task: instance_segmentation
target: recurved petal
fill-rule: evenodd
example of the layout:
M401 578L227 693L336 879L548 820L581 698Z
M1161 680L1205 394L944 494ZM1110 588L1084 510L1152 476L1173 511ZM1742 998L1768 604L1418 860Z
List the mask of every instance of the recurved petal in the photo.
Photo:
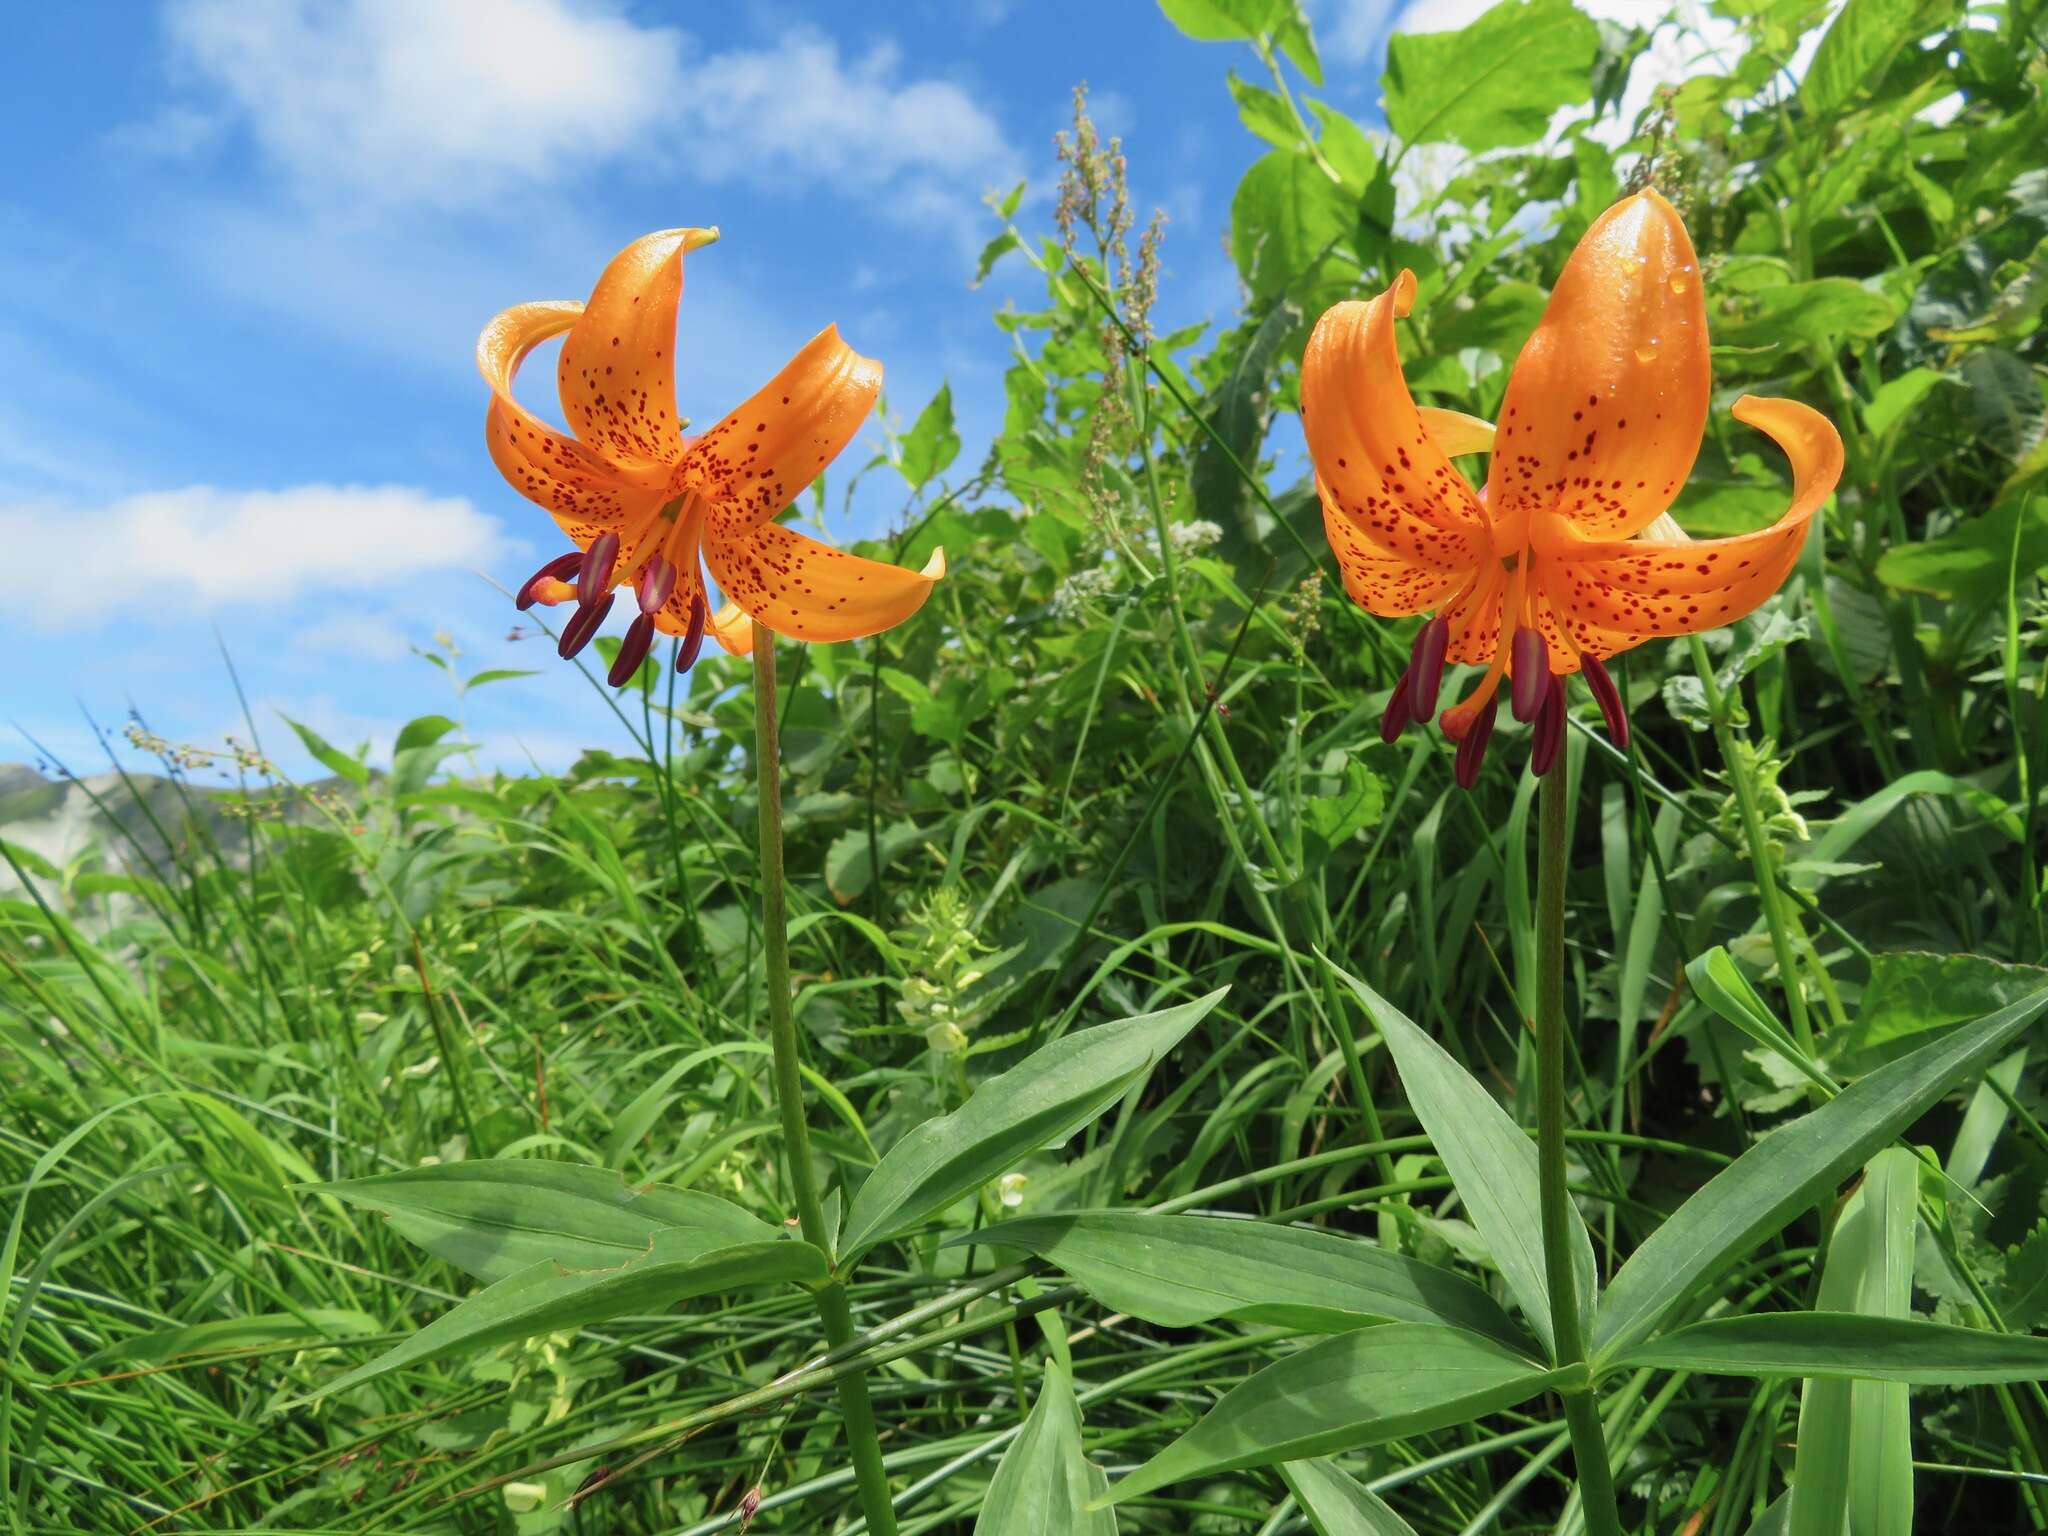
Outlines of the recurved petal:
M832 642L860 638L887 629L909 617L923 604L933 584L946 573L943 551L936 551L920 572L857 557L772 522L725 537L708 533L704 545L705 559L721 591L734 604L778 634L805 641Z
M1505 578L1500 564L1491 561L1440 611L1451 631L1446 654L1449 664L1490 664L1504 640Z
M1784 583L1798 557L1812 519L1834 489L1844 465L1842 442L1834 426L1819 412L1792 400L1743 396L1732 410L1737 419L1770 435L1789 457L1793 479L1792 503L1785 514L1770 527L1743 535L1709 540L1604 542L1588 544L1554 561L1538 562L1546 595L1577 639L1579 625L1641 639L1698 632L1731 623L1754 610ZM1610 654L1595 638L1589 647L1599 654Z
M1541 320L1516 362L1502 407L1489 477L1489 505L1496 519L1557 511L1587 538L1624 538L1642 529L1668 505L1689 473L1699 448L1711 389L1707 323L1696 256L1680 216L1660 194L1645 190L1614 205L1595 221L1566 264Z
M843 340L835 324L815 336L763 389L691 444L684 464L688 482L714 504L712 527L729 538L767 522L786 510L853 438L871 410L882 383L881 363L858 354Z
M753 645L752 619L738 604L727 601L710 615L708 626L713 637L725 652L735 656L751 656Z
M1418 415L1432 439L1446 456L1453 457L1476 453L1490 452L1496 437L1495 425L1481 418L1453 410L1426 406L1418 408Z
M1319 476L1316 483L1322 506L1327 539L1337 559L1346 593L1360 606L1381 617L1397 617L1434 609L1466 579L1466 574L1456 570L1447 571L1388 554L1367 538Z
M581 440L626 471L645 478L663 477L683 452L675 398L676 319L683 282L683 255L716 239L716 229L662 230L633 242L610 261L562 348L557 371L563 410L570 426Z
M487 444L492 460L515 490L552 512L561 528L581 546L587 546L598 533L628 525L656 503L652 491L621 474L613 465L579 441L539 420L518 404L512 393L513 379L522 361L536 346L574 326L583 306L568 301L518 305L497 315L485 328L478 343L478 365L494 394L487 413Z
M1412 308L1416 287L1413 272L1403 271L1392 286L1372 301L1339 303L1320 318L1302 360L1302 422L1315 470L1344 515L1386 555L1447 571L1470 566L1486 542L1481 512L1474 495L1416 409L1402 373L1393 324Z

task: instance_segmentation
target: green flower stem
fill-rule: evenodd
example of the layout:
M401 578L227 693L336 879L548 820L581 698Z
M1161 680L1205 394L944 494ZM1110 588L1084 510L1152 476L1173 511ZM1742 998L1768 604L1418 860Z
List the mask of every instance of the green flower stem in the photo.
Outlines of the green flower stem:
M1795 1040L1810 1059L1817 1059L1814 1039L1797 967L1797 946L1783 906L1757 800L1756 789L1726 714L1724 697L1702 641L1695 635L1690 642L1696 671L1700 679L1719 748L1733 786L1765 922L1767 926Z
M1560 1366L1582 1365L1587 1358L1569 1236L1573 1215L1566 1180L1566 1092L1564 1078L1564 927L1571 755L1565 752L1542 783L1536 933L1537 983L1537 1064L1539 1199L1546 1273L1556 1360ZM1591 1536L1622 1536L1605 1433L1590 1379L1583 1387L1563 1392L1562 1400L1573 1445L1582 1506Z
M830 1255L833 1250L811 1154L792 1002L785 893L774 633L756 621L753 626L759 848L767 995L776 1092L791 1186L803 1238ZM877 1536L895 1536L896 1524L864 1372L848 1372L836 1384L867 1528ZM836 1279L815 1293L816 1306L829 1344L836 1350L854 1341L855 1330L843 1283Z

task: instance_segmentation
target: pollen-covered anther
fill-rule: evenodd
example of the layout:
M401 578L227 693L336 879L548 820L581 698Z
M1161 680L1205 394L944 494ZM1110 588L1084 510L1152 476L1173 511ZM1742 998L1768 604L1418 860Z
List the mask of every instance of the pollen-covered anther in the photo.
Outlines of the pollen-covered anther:
M1442 680L1450 635L1449 621L1439 614L1424 624L1416 636L1408 676L1410 680L1410 711L1414 720L1426 720L1434 714Z
M701 589L692 593L688 623L676 656L675 667L678 672L687 672L693 665L701 649L705 634L708 614L705 598Z
M678 572L674 563L657 554L642 567L636 583L636 598L642 615L652 615L664 605L672 594L678 579Z
M558 655L564 659L572 658L586 646L608 615L615 599L615 594L607 592L597 604L582 604L565 627L558 641Z
M552 606L574 592L573 582L582 565L584 557L580 551L572 551L548 562L532 574L519 588L514 604L519 611L527 611L537 602Z
M1499 698L1496 691L1470 716L1468 727L1462 732L1454 762L1454 779L1461 789L1471 790L1477 782L1498 711ZM1459 711L1447 711L1447 717Z
M1532 627L1524 625L1516 627L1511 644L1511 709L1515 719L1525 723L1535 719L1552 685L1548 661L1548 647L1541 633Z
M1601 659L1590 652L1582 653L1582 674L1601 709L1609 737L1618 749L1626 751L1629 743L1629 725L1625 706L1616 686Z
M623 687L636 674L647 655L655 633L654 619L651 613L643 611L633 620L608 672L607 681L614 688Z
M1383 742L1391 745L1399 739L1415 716L1411 709L1411 695L1413 683L1413 672L1404 672L1391 695L1381 721L1380 735Z
M610 588L619 550L619 539L616 532L608 530L598 535L588 548L578 579L579 602L586 606L596 603Z

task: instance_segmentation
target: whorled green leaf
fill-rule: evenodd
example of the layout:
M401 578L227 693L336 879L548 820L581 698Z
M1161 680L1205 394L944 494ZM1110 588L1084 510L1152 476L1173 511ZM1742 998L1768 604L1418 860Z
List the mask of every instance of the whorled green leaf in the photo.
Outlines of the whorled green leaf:
M1598 1308L1594 1336L1595 1360L1611 1360L1638 1343L1691 1295L1777 1230L1914 1122L1954 1086L1986 1066L2048 1011L2048 990L1955 1031L1863 1077L1826 1104L1769 1133L1696 1192L1642 1244L1616 1274Z
M1117 1524L1113 1510L1088 1507L1106 1496L1109 1484L1105 1472L1086 1459L1081 1442L1081 1416L1071 1385L1058 1362L1047 1362L1042 1389L1020 1433L999 1461L974 1527L975 1536L1116 1536Z
M1647 1367L1739 1376L1836 1378L1950 1387L2048 1378L2048 1337L1996 1333L1917 1319L1815 1311L1710 1319L1633 1346L1608 1359L1614 1368Z
M1415 1536L1411 1526L1366 1487L1327 1459L1311 1459L1282 1463L1278 1472L1308 1519L1317 1536Z
M1036 1051L1012 1068L982 1083L960 1109L920 1124L891 1147L855 1195L841 1237L841 1254L848 1264L878 1242L917 1223L969 1191L997 1177L1029 1153L1062 1142L1114 1102L1172 1049L1225 996L1226 987L1187 1004L1074 1032Z
M547 1260L578 1271L613 1265L644 1255L658 1233L677 1257L691 1245L701 1252L778 1239L774 1228L727 1201L705 1193L659 1186L636 1187L608 1168L520 1159L490 1159L433 1165L320 1186L320 1192L384 1215L403 1237L454 1266L490 1283Z
M1162 1327L1188 1327L1222 1318L1323 1332L1343 1331L1384 1321L1432 1322L1467 1329L1525 1351L1531 1342L1484 1290L1450 1271L1342 1235L1231 1218L1107 1211L1029 1217L972 1233L972 1242L1022 1247L1056 1265L1107 1307Z
M1154 1458L1112 1486L1111 1499L1117 1503L1180 1481L1225 1471L1332 1454L1447 1427L1520 1403L1555 1385L1561 1374L1479 1335L1434 1325L1398 1323L1336 1335L1269 1365L1232 1390L1195 1425Z
M1392 131L1405 142L1454 142L1477 152L1539 140L1557 109L1589 100L1601 38L1595 24L1567 0L1503 0L1466 27L1456 31L1394 36L1389 42L1383 86L1386 115Z
M1534 1144L1483 1086L1390 1002L1340 968L1333 967L1359 998L1393 1054L1408 1098L1517 1303L1548 1351L1552 1348L1552 1327L1540 1221L1539 1178ZM1572 1253L1582 1311L1589 1314L1597 1283L1590 1239L1575 1215L1570 1226Z
M626 1315L662 1312L680 1302L702 1296L783 1283L817 1285L830 1276L824 1252L803 1241L788 1237L703 1251L694 1232L655 1234L640 1257L605 1268L571 1269L551 1260L537 1263L464 1300L391 1350L323 1385L307 1400L328 1395L392 1371L452 1354L470 1354L497 1344L591 1325Z

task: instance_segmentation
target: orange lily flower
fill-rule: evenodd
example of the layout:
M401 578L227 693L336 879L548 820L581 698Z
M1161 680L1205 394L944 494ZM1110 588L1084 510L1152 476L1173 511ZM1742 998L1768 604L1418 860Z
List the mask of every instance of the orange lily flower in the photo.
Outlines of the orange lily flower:
M1664 514L1696 460L1711 394L1707 323L1697 259L1680 216L1658 192L1645 190L1606 210L1574 250L1511 374L1497 428L1469 415L1415 407L1401 369L1393 323L1412 309L1417 279L1406 270L1375 300L1338 303L1320 319L1302 361L1302 417L1330 541L1352 600L1383 618L1430 612L1381 725L1385 741L1433 714L1446 662L1487 664L1473 692L1441 715L1441 729L1459 745L1454 775L1467 789L1477 780L1506 676L1514 717L1532 723L1532 768L1542 775L1558 760L1567 677L1582 672L1617 745L1627 746L1627 715L1603 660L1652 638L1693 633L1730 623L1756 609L1791 573L1813 516L1832 492L1844 464L1840 436L1825 416L1794 400L1742 396L1732 415L1775 439L1792 464L1792 505L1774 525L1742 536L1692 541ZM1453 455L1491 452L1486 488L1476 494L1450 463Z
M792 638L830 642L865 637L915 613L946 568L941 550L918 572L863 559L798 534L774 521L851 441L879 395L881 365L852 351L833 326L818 334L753 398L701 435L687 438L676 412L674 354L684 254L716 240L717 229L681 228L653 233L630 244L608 264L587 304L560 301L521 304L496 315L479 338L478 363L494 394L486 420L490 457L516 490L549 511L578 549L544 565L518 589L517 607L578 603L559 639L559 654L572 657L596 634L621 585L631 583L639 610L608 676L619 687L635 674L658 632L681 637L677 669L692 665L707 630L732 655L752 649L751 619ZM533 347L566 331L557 373L561 404L574 436L557 431L523 409L512 396L512 377ZM712 614L699 557L729 601Z

